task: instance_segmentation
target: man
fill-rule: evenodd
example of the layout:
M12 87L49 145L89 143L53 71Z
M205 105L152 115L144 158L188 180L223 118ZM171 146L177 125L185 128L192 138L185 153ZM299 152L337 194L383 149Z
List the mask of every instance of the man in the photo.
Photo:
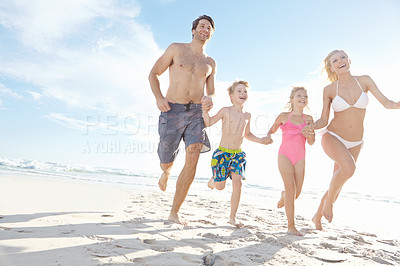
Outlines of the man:
M211 109L213 105L211 98L215 90L214 83L216 71L216 62L205 53L205 48L214 31L214 21L208 15L202 15L192 22L192 41L188 43L172 43L154 65L149 75L150 86L156 99L157 106L161 112L159 120L159 126L160 142L158 148L158 153L160 160L160 165L163 172L159 180L159 186L162 191L166 190L167 183L174 160L178 152L180 140L184 140L186 153L185 164L178 178L176 185L176 190L170 215L168 220L185 225L185 223L178 214L180 208L194 179L200 152L210 151L210 144L206 134L202 114L202 108ZM165 72L169 67L169 79L170 83L165 98L162 94L158 77ZM203 95L205 87L207 96Z

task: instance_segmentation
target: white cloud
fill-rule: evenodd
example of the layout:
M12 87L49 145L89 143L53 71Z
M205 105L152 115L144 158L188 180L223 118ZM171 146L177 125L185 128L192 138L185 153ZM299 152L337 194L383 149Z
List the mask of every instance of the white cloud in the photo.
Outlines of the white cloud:
M0 83L0 95L10 96L11 97L15 98L22 99L22 96L8 88L3 84Z
M55 99L68 106L77 109L89 110L98 109L126 114L134 112L152 112L156 109L147 78L149 72L156 59L162 52L154 41L149 27L136 23L135 18L140 12L140 7L135 2L115 1L76 0L52 1L43 0L37 1L17 0L0 2L0 23L13 39L17 44L0 51L0 61L9 63L0 65L0 73L6 76L29 83L39 88L37 93L28 92L37 100L41 95L42 100L50 98Z

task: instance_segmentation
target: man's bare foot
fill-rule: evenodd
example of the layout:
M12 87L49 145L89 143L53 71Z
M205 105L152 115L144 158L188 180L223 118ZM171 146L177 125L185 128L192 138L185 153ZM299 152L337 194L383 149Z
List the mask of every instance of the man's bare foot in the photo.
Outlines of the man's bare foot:
M171 213L168 219L168 221L169 221L180 224L185 225L187 225L187 222L180 218L180 217L177 213L175 214L176 213Z
M303 234L294 227L292 228L288 228L288 229L287 233L291 235L301 236L305 236Z
M210 189L214 189L215 187L215 182L213 178L211 178L208 182L208 186Z
M322 209L322 215L327 219L329 223L331 223L333 218L333 204L328 203L325 199L325 201Z
M165 191L167 186L167 182L169 177L169 175L167 175L164 171L160 178L158 183L160 190Z
M244 226L245 225L239 222L239 224L238 222L237 224L235 219L231 219L227 222L232 225L233 225L238 228L240 228Z
M277 206L278 208L282 208L284 205L285 190L284 192L283 190L281 193L281 197L279 201L278 202Z
M321 231L323 230L321 222L321 217L318 219L317 215L314 215L313 219L312 217L312 221L315 225L316 230L320 230Z

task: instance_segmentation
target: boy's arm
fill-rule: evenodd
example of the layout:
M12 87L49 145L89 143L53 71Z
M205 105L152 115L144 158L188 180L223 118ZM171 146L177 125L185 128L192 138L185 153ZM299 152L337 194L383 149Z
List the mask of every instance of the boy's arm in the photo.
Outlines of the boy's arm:
M245 129L244 137L249 140L254 142L267 145L272 143L272 140L268 139L269 138L263 137L264 138L257 137L251 132L250 125L251 120L251 116L248 112L248 121L246 126Z
M204 108L203 109L203 117L204 123L206 127L209 127L213 125L221 119L222 119L227 110L225 107L221 109L220 109L217 114L211 117L210 116L208 112L210 112Z

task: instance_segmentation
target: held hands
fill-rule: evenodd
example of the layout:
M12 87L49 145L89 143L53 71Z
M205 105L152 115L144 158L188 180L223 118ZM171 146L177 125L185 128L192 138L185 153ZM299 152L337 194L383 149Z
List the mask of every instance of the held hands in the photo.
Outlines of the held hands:
M307 140L309 138L312 136L315 136L314 127L314 123L311 123L309 124L303 128L301 132L305 138L306 136Z
M274 143L273 142L273 138L272 140L271 135L268 134L268 135L262 138L261 139L262 142L261 143L266 145Z
M206 112L210 111L213 106L212 98L208 96L203 96L201 103L202 103L202 109L205 113Z

